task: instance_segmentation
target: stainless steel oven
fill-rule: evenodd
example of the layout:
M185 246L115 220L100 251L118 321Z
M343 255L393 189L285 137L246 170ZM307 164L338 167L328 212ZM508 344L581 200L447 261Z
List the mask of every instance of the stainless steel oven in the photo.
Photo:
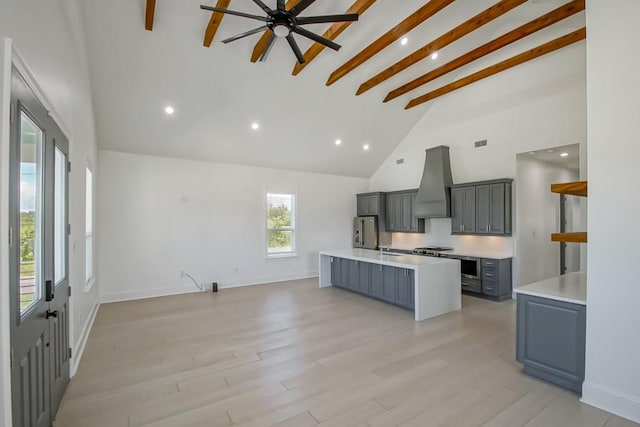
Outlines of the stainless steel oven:
M446 255L442 254L441 256L449 258L456 259L460 260L461 266L461 275L463 278L480 280L481 276L481 260L480 258L460 256L454 255Z

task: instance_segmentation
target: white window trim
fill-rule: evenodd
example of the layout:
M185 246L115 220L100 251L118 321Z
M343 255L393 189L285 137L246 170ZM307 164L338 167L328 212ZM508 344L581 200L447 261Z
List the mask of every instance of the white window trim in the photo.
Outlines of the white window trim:
M298 208L298 195L297 191L278 191L271 189L265 189L263 197L264 203L264 207L263 212L264 216L262 221L264 229L263 237L264 236L263 246L265 259L271 260L278 259L293 258L298 257L298 237L299 231ZM293 212L294 218L293 237L292 241L293 245L293 252L277 253L268 253L268 236L269 232L268 223L268 194L282 194L293 195Z
M86 249L87 251L86 242L87 235L86 226L86 197L85 200L85 228L83 234L85 245L85 260L84 264L85 276L85 280L84 289L85 293L90 291L95 283L96 272L95 253L95 240L95 211L96 199L95 195L96 181L94 168L91 160L87 158L85 166L85 187L86 185L86 172L88 169L91 174L91 194L92 198L91 203L91 221L92 225L91 234L91 245L92 243L91 252L91 268L92 266L91 276L87 278ZM86 193L86 187L85 189L85 195Z

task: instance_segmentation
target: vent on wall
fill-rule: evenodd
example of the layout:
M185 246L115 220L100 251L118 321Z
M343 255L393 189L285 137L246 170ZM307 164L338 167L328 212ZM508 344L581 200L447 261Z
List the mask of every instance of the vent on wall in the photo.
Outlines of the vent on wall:
M404 158L401 158L396 160L396 164L399 165L403 164L405 160Z
M485 139L486 140L482 140L474 142L474 147L476 148L483 147L487 145L487 140Z

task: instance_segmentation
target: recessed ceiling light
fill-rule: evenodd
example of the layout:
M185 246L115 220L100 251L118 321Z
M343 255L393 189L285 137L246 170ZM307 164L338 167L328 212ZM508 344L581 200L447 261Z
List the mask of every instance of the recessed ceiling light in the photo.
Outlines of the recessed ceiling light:
M439 54L438 54L437 50L435 53L434 51L431 55L431 59L433 60L437 59Z
M365 144L364 146L363 144L363 150L367 151L368 150L370 149L370 145L369 144Z
M166 106L164 110L167 115L173 115L175 111L173 107L171 106Z
M408 39L409 38L405 37L401 39L400 43L403 47L404 46L408 43Z
M251 124L251 128L254 130L258 130L260 126L257 122L255 122Z
M342 141L340 139L336 139L335 141L335 145L338 146L342 144Z
M569 156L569 153L565 152L564 152L560 154L561 157L565 157Z

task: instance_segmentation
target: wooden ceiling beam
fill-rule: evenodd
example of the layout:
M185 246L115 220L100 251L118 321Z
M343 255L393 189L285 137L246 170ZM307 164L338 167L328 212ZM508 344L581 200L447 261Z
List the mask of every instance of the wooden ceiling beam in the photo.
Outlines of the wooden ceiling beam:
M447 63L389 92L383 102L387 102L407 93L440 77L523 38L577 13L585 9L585 0L574 0L503 35Z
M380 84L395 75L459 39L526 2L528 0L502 0L471 18L427 44L412 53L384 70L362 84L357 90L356 95L359 95Z
M216 12L212 12L209 22L206 29L203 44L206 47L210 47L212 43L216 33L224 17L225 13ZM218 8L223 8L225 9L229 7L231 0L218 0L216 6Z
M435 90L412 100L408 103L405 109L409 109L476 82L508 69L575 43L586 38L586 27L577 30L527 51L500 62Z
M305 63L301 64L297 62L294 67L292 75L297 75L327 47L325 45L316 42L304 53ZM321 36L330 40L334 40L354 22L335 22L324 32L325 33ZM345 13L348 14L353 13L362 14L377 0L356 0L352 5Z
M333 72L330 76L326 84L327 86L331 85L364 63L384 49L405 35L414 28L428 19L453 2L455 0L431 0L415 12L372 43L348 61Z
M154 19L155 13L156 0L147 0L146 3L145 25L145 29L149 31L153 30Z
M261 56L264 50L268 43L272 33L271 30L266 30L261 37L254 47L251 57L251 62L257 62ZM285 6L286 9L289 10L299 4L303 0L288 0Z

